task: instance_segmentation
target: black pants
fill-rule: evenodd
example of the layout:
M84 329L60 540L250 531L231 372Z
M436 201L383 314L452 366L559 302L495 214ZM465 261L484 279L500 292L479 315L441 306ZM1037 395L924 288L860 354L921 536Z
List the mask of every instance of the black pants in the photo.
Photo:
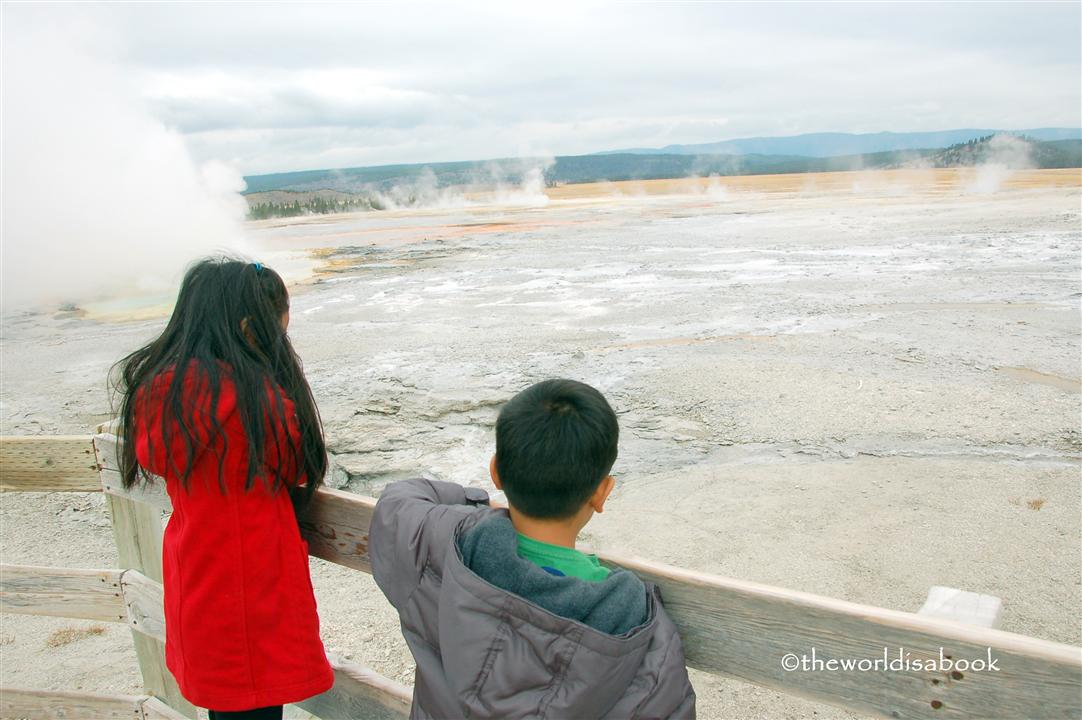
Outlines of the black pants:
M280 705L241 711L231 711L227 712L208 710L210 720L281 720L283 711L283 706Z

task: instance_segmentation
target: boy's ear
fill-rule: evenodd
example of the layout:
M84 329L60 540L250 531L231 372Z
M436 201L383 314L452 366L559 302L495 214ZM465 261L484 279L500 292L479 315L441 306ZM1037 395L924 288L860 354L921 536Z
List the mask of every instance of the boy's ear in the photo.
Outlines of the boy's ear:
M601 482L589 500L590 505L596 513L602 513L604 508L604 504L614 488L615 484L615 478L611 475L607 475Z
M497 468L496 455L494 454L490 461L489 469L491 478L494 485L498 490L502 490L501 482L498 473Z

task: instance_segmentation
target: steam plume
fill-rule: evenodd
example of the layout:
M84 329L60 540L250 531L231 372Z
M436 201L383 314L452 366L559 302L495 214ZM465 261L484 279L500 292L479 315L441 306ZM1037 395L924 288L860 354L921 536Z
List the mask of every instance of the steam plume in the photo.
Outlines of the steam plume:
M117 65L90 50L94 28L56 28L50 15L10 8L4 12L2 100L2 300L5 311L60 302L81 302L105 294L113 295L135 287L165 289L191 259L214 250L240 250L244 204L237 192L245 186L237 173L221 163L197 167L180 136L152 117Z

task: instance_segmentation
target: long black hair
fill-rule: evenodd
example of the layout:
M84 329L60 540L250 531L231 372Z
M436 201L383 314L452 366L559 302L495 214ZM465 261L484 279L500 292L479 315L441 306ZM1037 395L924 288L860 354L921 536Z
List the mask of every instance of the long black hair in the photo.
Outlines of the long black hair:
M306 477L307 485L291 494L300 514L324 476L328 460L319 415L299 360L282 325L290 303L283 279L267 266L226 257L210 257L194 263L185 274L173 313L161 336L116 363L114 387L121 397L119 434L124 440L120 462L124 487L130 488L146 477L135 456L134 419L140 388L149 393L153 380L172 370L161 414L161 436L171 468L187 488L196 452L197 437L227 440L216 416L223 374L235 385L238 411L248 443L248 463L245 489L250 491L257 475L262 475L272 491L295 483L298 479L283 477L284 467L294 467ZM277 437L291 438L282 395L293 402L300 431L299 445L289 441L282 448ZM186 459L179 464L170 449L177 429L186 449ZM200 393L206 392L210 404L185 396L185 382L191 392L193 372ZM223 491L224 452L219 454L219 484ZM273 477L264 468L274 466Z

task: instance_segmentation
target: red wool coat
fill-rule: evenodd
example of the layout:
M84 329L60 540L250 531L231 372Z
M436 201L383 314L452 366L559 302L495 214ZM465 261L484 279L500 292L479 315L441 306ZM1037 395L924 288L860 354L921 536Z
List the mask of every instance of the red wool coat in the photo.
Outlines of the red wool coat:
M320 637L316 605L309 573L307 544L301 537L287 490L270 492L258 474L251 490L245 490L248 450L233 383L224 376L217 408L211 408L208 383L191 370L186 380L184 399L202 419L215 415L226 437L212 437L205 427L197 431L196 453L188 489L183 488L173 467L184 469L186 454L182 433L170 431L171 447L165 449L161 431L161 415L172 372L162 373L138 393L134 421L136 454L139 465L164 478L174 510L163 535L163 573L167 664L185 697L195 705L220 711L236 711L299 701L330 689L334 680ZM292 444L300 441L293 403L284 400ZM274 432L281 443L287 440L274 423L268 423L266 446L273 449ZM218 483L219 457L223 455L224 495ZM299 477L297 467L286 467L285 477ZM167 451L175 462L167 462Z

